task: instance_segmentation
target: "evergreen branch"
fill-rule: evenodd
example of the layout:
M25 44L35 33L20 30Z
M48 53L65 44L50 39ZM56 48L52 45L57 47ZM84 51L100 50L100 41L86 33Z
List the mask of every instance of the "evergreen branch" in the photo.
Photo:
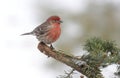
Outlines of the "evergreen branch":
M85 63L87 62L83 61L81 61L83 60L74 56L68 55L55 50L53 50L49 47L43 43L42 42L38 44L38 49L43 53L48 56L53 58L69 66L75 70L85 75L89 78L103 78L101 73L97 71L99 71L99 69L97 69L97 70Z

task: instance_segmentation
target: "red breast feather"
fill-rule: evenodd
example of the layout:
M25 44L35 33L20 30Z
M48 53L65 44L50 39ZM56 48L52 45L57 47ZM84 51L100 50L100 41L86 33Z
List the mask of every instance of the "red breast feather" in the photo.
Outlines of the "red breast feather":
M58 23L54 24L52 29L48 32L47 36L48 38L47 39L52 43L56 41L60 36L61 32L60 24L56 24Z

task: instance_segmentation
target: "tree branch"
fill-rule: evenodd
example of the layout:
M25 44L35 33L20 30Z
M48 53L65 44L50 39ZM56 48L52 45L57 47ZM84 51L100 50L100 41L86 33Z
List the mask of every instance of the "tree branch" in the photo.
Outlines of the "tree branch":
M90 66L85 63L87 62L81 61L83 60L74 56L72 56L62 53L58 51L53 50L49 47L43 43L42 42L38 44L38 49L43 53L49 57L51 57L67 65L71 67L77 71L85 75L90 78L103 78L101 74L99 73L96 74L95 71L96 70L94 70L89 67ZM93 72L92 74L90 73Z

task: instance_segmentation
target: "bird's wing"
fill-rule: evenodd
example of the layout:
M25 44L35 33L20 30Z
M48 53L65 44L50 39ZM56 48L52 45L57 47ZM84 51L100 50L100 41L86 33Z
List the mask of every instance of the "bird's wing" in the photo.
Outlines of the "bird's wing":
M44 23L40 25L33 30L34 34L38 36L41 35L42 35L48 32L52 27L49 22L44 22Z

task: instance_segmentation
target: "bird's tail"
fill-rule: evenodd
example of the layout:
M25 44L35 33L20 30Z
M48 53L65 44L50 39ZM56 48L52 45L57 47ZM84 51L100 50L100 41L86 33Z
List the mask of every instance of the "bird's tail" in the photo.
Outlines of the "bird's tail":
M29 33L20 34L23 35L32 35L34 33L32 32L27 32Z

